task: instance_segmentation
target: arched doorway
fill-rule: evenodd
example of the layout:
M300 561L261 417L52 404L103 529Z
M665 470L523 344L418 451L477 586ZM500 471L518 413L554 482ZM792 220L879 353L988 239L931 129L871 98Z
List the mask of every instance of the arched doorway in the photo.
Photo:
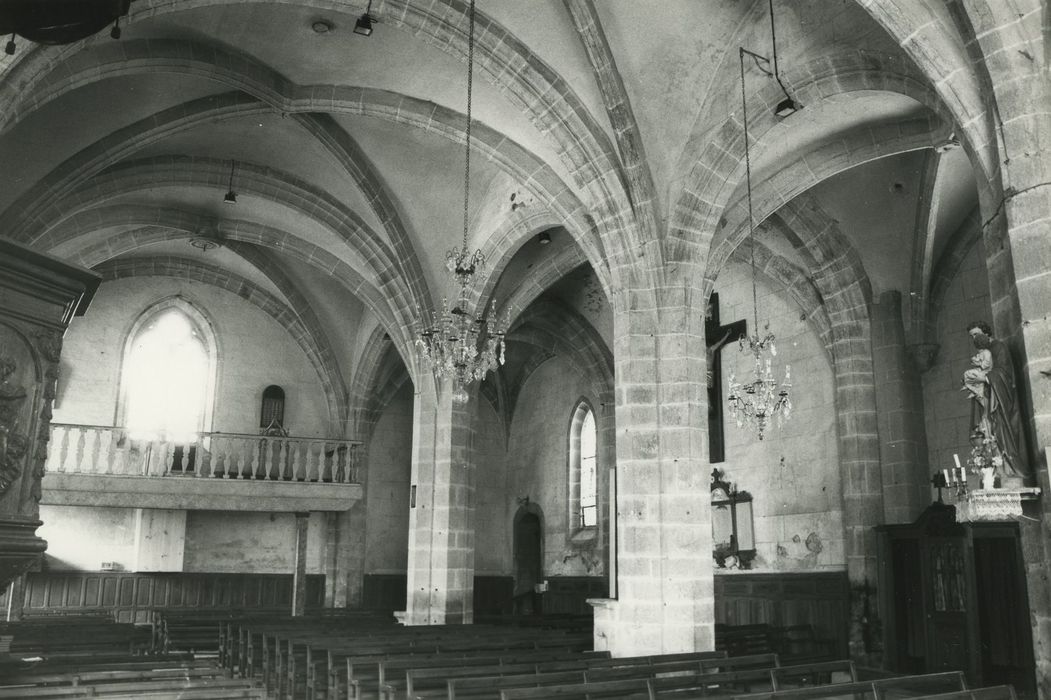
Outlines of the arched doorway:
M514 547L514 573L513 612L518 615L538 615L542 613L540 602L541 598L535 589L543 581L543 512L536 504L526 503L519 508L515 516L513 529Z

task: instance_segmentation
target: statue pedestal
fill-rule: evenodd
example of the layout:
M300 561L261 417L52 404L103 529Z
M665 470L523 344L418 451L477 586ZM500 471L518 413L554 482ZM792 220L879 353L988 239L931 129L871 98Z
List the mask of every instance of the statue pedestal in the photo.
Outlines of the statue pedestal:
M989 522L1014 520L1022 516L1022 501L1037 499L1042 491L1038 488L995 489L988 489L969 491L964 498L955 504L957 522Z

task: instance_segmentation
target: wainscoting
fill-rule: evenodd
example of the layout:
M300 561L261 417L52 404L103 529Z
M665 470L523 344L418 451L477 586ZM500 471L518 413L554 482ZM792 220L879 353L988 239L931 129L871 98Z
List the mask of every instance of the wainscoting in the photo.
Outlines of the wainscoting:
M587 598L604 597L608 594L608 586L606 577L548 577L549 590L542 595L541 607L545 614L589 614L593 611L586 602ZM371 574L364 577L363 594L363 607L385 611L399 611L405 609L406 595L406 576L402 574ZM509 576L479 576L474 578L474 615L507 615L512 613L513 578Z
M363 583L363 608L387 612L402 611L406 609L406 593L407 579L405 574L366 574ZM506 615L511 613L513 586L513 578L509 576L475 576L474 581L474 615Z
M837 656L848 658L849 583L845 572L778 573L770 573L718 575L714 576L715 621L720 624L739 625L764 623L779 627L808 624L812 626L816 636L835 640Z
M28 574L24 591L24 616L109 610L119 622L149 623L149 610L157 608L180 609L287 609L290 613L292 601L292 576L276 574L142 573L51 572ZM307 575L307 608L322 608L324 596L324 575ZM6 609L6 594L0 599Z

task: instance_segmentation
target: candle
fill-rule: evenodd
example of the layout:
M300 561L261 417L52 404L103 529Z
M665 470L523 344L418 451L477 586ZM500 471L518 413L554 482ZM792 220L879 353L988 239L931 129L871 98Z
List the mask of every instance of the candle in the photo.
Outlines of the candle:
M948 486L949 482L949 477L948 470L944 469L943 470L943 476L946 486Z
M963 469L957 453L952 456L954 457L955 464L957 469L961 470L961 474Z

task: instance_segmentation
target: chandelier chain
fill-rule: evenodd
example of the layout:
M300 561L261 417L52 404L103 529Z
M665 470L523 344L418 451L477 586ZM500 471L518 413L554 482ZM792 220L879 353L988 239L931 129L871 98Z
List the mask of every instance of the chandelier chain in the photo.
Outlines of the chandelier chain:
M475 0L470 0L469 13L468 56L467 87L466 129L465 138L466 142L465 157L463 228L462 250L466 252L468 244L469 216L469 189L471 149L472 109L474 41L475 23Z
M753 315L756 332L758 332L758 310L756 284L755 249L754 218L751 191L751 171L747 103L745 85L744 60L744 49L741 47L740 73L741 81L742 113L744 140L746 175L747 201L749 236L750 264L752 280L753 302Z

